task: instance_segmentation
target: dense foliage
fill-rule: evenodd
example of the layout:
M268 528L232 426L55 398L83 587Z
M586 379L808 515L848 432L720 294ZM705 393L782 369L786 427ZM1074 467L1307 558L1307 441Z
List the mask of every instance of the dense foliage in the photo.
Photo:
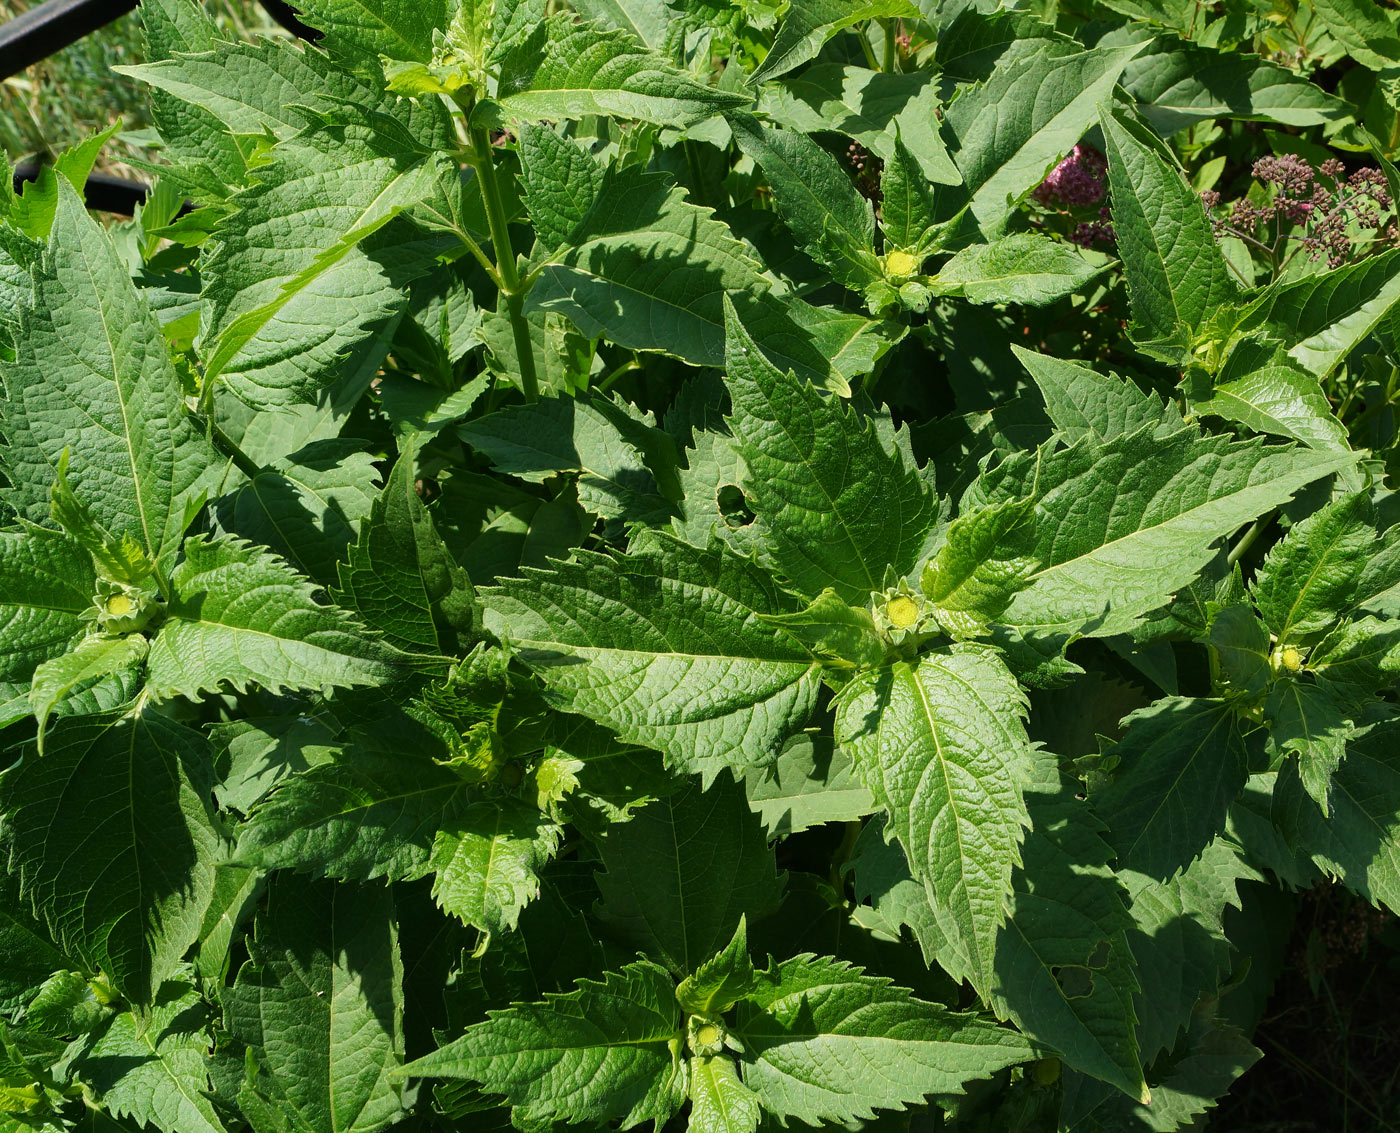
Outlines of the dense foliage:
M135 220L99 224L76 192L111 131L82 143L18 196L0 177L0 751L0 1132L151 1128L174 1133L638 1126L739 1133L786 1124L1096 1132L1193 1128L1260 1054L1249 1041L1278 966L1251 962L1283 895L1332 877L1373 904L1400 908L1400 504L1393 492L1400 371L1398 22L1371 0L1064 0L1008 8L971 0L302 0L320 42L225 40L193 0L144 0L145 82L163 149L155 192Z

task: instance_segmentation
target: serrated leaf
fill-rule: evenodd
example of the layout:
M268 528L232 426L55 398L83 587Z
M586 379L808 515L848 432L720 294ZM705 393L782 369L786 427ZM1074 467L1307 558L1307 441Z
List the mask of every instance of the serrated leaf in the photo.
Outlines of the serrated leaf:
M116 716L62 717L50 731L42 758L29 744L20 749L20 762L0 777L0 802L10 843L10 869L18 874L23 892L64 951L93 971L101 971L135 1004L149 1004L196 938L213 885L215 861L221 856L220 839L206 802L208 751L203 736L157 715Z
M10 482L3 497L24 517L40 523L49 519L50 491L65 449L76 456L66 478L75 496L116 538L129 537L154 561L168 567L187 523L189 506L216 482L221 462L193 425L183 404L182 391L159 326L105 232L87 215L78 196L65 181L60 187L57 215L42 259L32 273L33 290L19 310L16 360L2 369L6 399L3 409L4 471Z
M687 1125L687 1133L753 1133L760 1121L762 1110L759 1098L743 1084L732 1058L722 1055L692 1059L690 1073L690 1095L691 1107Z
M1154 427L1154 435L1167 436L1186 427L1173 403L1163 404L1155 395L1144 392L1132 382L1112 374L1104 375L1082 364L1028 351L1013 345L1012 351L1034 380L1046 403L1046 411L1064 445L1072 445L1087 436L1100 444L1123 435L1135 433L1148 424Z
M881 178L881 229L884 237L886 250L923 248L931 238L936 224L937 207L927 178L901 137L897 137L890 158L886 161Z
M72 640L88 626L82 615L92 609L97 587L91 557L77 542L62 532L26 525L20 530L0 531L0 625L4 626L4 654L0 661L0 687L10 682L28 682L37 666L64 653Z
M729 120L733 135L742 152L763 170L783 217L796 240L815 259L829 269L835 279L856 291L883 277L874 253L874 213L870 202L861 196L834 158L804 134L765 126L751 115L734 114Z
M404 1056L402 970L392 892L388 887L312 881L283 873L270 880L267 902L248 941L249 956L234 984L221 992L228 1030L253 1049L259 1077L245 1084L245 1090L268 1091L261 1099L283 1129L369 1133L399 1119L402 1112L402 1085L392 1079Z
M1143 347L1181 358L1193 350L1212 315L1238 301L1239 290L1216 243L1204 207L1175 164L1169 164L1159 151L1161 143L1137 126L1106 113L1101 122L1106 141L1114 225L1133 312L1135 337Z
M70 1064L79 1078L94 1090L98 1101L118 1117L129 1118L155 1129L195 1133L224 1133L225 1128L209 1097L207 1010L195 986L180 980L163 984L146 1018L125 1010L114 1016L104 1030Z
M184 557L170 576L172 592L164 620L151 642L148 658L148 688L155 697L196 696L227 682L239 689L254 683L268 689L340 687L380 684L395 676L401 656L371 636L342 611L315 603L312 585L265 551L228 539L210 541L199 536L184 542Z
M962 514L948 526L941 547L923 566L920 583L925 596L932 604L940 626L954 638L977 636L1004 610L1034 567L1033 561L1004 556L999 550L1009 534L1033 516L1033 500L1008 500Z
M1224 827L1228 808L1245 784L1263 737L1257 732L1250 735L1226 701L1168 696L1128 717L1125 732L1113 749L1120 762L1112 782L1092 795L1095 810L1108 826L1107 840L1115 850L1120 866L1164 881L1192 862Z
M1036 495L1035 516L1007 546L1007 553L1032 557L1040 564L998 620L1032 634L1089 633L1099 637L1129 630L1140 616L1165 603L1175 590L1186 585L1213 555L1212 542L1279 505L1305 484L1348 466L1355 457L1292 447L1265 446L1182 430L1162 438L1146 427L1098 445L1086 439L1065 450L1014 456L984 476L961 505Z
M1026 710L1024 695L997 652L984 646L956 645L925 654L915 666L905 661L855 678L837 701L836 739L852 756L858 773L889 817L887 829L904 845L914 877L924 883L953 949L943 966L957 979L968 979L985 998L990 992L995 937L1001 924L1028 817L1021 791L1031 772L1030 749L1022 721Z
M1364 701L1371 693L1378 692L1394 682L1400 669L1400 623L1390 619L1363 617L1339 625L1324 637L1307 655L1306 668L1324 678L1340 693Z
M1013 61L995 71L986 83L966 91L947 108L946 121L960 144L953 155L971 197L971 212L987 238L1001 233L1013 208L1039 184L1046 174L1088 131L1097 116L1099 104L1107 101L1125 63L1142 50L1142 44L1125 47L1100 48L1064 56L1040 53Z
M885 656L888 645L877 629L868 607L852 607L836 595L834 590L828 588L820 593L805 609L791 613L762 616L765 624L779 627L813 653L826 659L831 663L867 667L881 663Z
M199 341L207 382L218 380L255 408L312 401L339 374L342 355L373 335L374 327L404 305L403 284L434 266L431 240L416 248L411 240L374 238L402 212L455 184L455 168L434 147L430 121L422 138L404 120L369 109L313 125L273 150L274 159L258 168L252 186L239 196L240 209L220 223L211 253L203 261L205 313Z
M777 906L783 883L758 817L750 811L741 788L726 776L703 792L694 785L642 808L628 823L611 825L600 847L604 871L597 875L604 917L617 933L682 977L695 972L729 940L743 915L756 916Z
M1302 369L1279 345L1272 343L1244 343L1233 350L1205 399L1191 398L1192 411L1215 414L1259 432L1286 437L1319 449L1346 451L1349 447L1346 428L1336 417L1315 376Z
M434 842L431 867L436 873L432 893L440 908L488 934L514 929L523 908L539 893L539 872L558 849L564 829L533 805L508 799L471 804L458 821L445 825Z
M677 989L677 1001L687 1013L717 1018L750 993L754 985L755 975L748 949L745 917L741 914L738 925L730 942L683 979Z
M1103 270L1104 265L1094 265L1070 244L1052 240L1035 233L1014 233L985 244L975 244L961 250L939 268L930 285L936 294L959 295L976 304L1016 304L1039 306L1053 302L1078 290Z
M479 635L475 594L467 572L453 559L416 490L418 447L406 442L368 517L362 522L358 539L339 568L340 588L333 592L336 600L354 611L396 649L431 655L460 655L466 653Z
M700 552L683 544L662 544L665 554L612 558L579 552L574 563L557 565L551 572L526 571L526 578L481 593L488 628L509 643L542 679L558 705L607 725L625 740L658 748L674 768L714 777L722 767L764 766L774 760L787 736L804 725L815 705L820 666L808 653L780 631L763 625L757 615L791 608L764 571L719 545Z
M595 203L604 181L605 167L573 141L544 126L526 124L519 132L518 150L520 159L523 202L542 246L551 251L565 244L569 236L584 220Z
M8 869L0 875L0 949L7 960L0 968L0 1010L11 1012L23 1006L50 974L67 966L69 962L50 940L47 931L35 917L31 906L21 898L19 876Z
M854 4L847 0L797 0L789 6L787 14L762 64L749 78L750 84L755 87L815 58L828 39L845 29L868 20L918 16L917 10L909 0L860 0Z
M737 1006L733 1030L744 1046L742 1070L745 1085L757 1095L765 1110L781 1120L792 1116L810 1125L873 1119L876 1109L903 1109L927 1095L961 1093L967 1083L1034 1056L1025 1038L971 1014L955 1013L942 1006L915 999L909 991L838 960L804 954L774 965L759 977L755 990Z
M88 638L69 651L42 663L33 672L28 702L36 720L39 749L42 754L46 722L55 706L76 686L135 667L144 659L148 647L145 637L135 633L122 637L97 636Z
M1397 727L1392 720L1368 728L1348 741L1346 756L1331 777L1330 814L1325 817L1303 784L1298 765L1289 760L1280 769L1270 814L1291 845L1309 856L1320 868L1375 905L1382 902L1391 909L1400 907L1400 762L1396 755Z
M1271 644L1267 627L1262 623L1247 602L1228 605L1209 618L1208 641L1217 656L1222 680L1232 692L1254 697L1265 693L1273 677L1269 654Z
M608 30L595 23L579 23L571 14L557 13L503 59L496 100L505 118L527 120L577 119L596 114L681 127L749 102L749 95L702 84L624 32Z
M621 1120L623 1130L648 1120L664 1122L685 1102L685 1069L679 1058L681 1022L672 979L665 969L647 961L637 961L605 975L601 981L580 980L572 993L548 996L542 1003L515 1005L469 1028L464 1036L405 1067L405 1072L417 1076L473 1079L491 1093L504 1095L517 1122Z
M1374 510L1367 493L1355 493L1331 503L1295 525L1267 554L1251 587L1251 594L1266 624L1282 644L1328 629L1349 607L1375 538Z
M1131 927L1126 892L1107 865L1112 853L1101 837L1102 826L1086 805L1072 797L1077 785L1064 781L1052 756L1038 755L1035 783L1027 790L1026 800L1033 826L1022 851L1024 863L1016 873L1009 913L995 943L995 981L992 1000L998 1015L1011 1018L1028 1038L1059 1052L1067 1065L1109 1083L1136 1100L1147 1091L1134 1030L1137 1021L1132 1000L1141 987L1127 937Z
M744 783L751 807L757 811L771 835L787 835L829 822L851 822L872 813L876 808L873 797L856 775L851 756L825 736L804 733L790 740L771 768L747 773Z
M1270 724L1268 743L1270 754L1280 762L1289 754L1297 753L1299 778L1305 790L1318 804L1324 815L1330 813L1329 800L1332 776L1346 753L1346 743L1356 727L1326 685L1310 683L1296 679L1282 679L1276 683L1264 710Z
M434 29L446 27L456 5L443 0L378 0L371 4L360 0L303 0L298 6L299 15L323 33L322 46L345 61L375 68L379 55L428 62L432 59Z
M871 424L862 422L848 406L773 366L726 299L727 382L734 408L729 422L747 471L745 487L777 564L802 592L813 596L829 586L850 605L865 605L873 592L884 588L886 569L907 575L914 567L939 506L915 470L880 443Z

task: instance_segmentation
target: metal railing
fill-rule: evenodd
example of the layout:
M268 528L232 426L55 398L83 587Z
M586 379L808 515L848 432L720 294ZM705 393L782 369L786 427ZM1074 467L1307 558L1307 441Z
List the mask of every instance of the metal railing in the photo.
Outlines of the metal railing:
M0 82L16 74L135 9L139 0L46 0L0 26ZM148 196L149 188L142 182L94 172L85 183L85 200L90 208L129 215ZM282 0L258 0L274 21L302 39L315 40L320 34L300 21L293 8ZM34 162L22 162L14 168L15 190L38 177L41 166Z

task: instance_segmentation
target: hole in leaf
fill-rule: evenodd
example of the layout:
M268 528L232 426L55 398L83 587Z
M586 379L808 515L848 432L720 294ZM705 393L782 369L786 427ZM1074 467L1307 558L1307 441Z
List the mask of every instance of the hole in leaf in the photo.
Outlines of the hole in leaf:
M1094 981L1089 969L1079 966L1065 966L1054 970L1054 975L1065 997L1069 999L1087 998L1094 992Z
M1110 943L1105 940L1100 940L1085 963L1088 968L1096 970L1102 970L1107 966L1111 953Z
M742 528L752 523L756 517L739 487L731 483L718 487L716 498L720 514L726 525L731 529Z

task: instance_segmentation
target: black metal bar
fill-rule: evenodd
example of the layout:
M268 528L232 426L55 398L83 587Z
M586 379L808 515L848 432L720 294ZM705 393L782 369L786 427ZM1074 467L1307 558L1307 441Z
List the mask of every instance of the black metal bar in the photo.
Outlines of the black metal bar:
M87 179L84 188L84 198L88 208L123 215L132 215L136 205L144 202L149 194L149 188L143 182L100 173L92 173ZM37 179L42 167L34 163L26 162L16 166L14 170L14 186L17 192L23 183Z
M282 0L258 0L265 11L281 26L302 40L314 42L320 39L322 33L317 29L311 27L300 20L292 6Z
M115 20L135 8L138 0L46 0L0 26L0 80L9 77L74 43L91 32Z

